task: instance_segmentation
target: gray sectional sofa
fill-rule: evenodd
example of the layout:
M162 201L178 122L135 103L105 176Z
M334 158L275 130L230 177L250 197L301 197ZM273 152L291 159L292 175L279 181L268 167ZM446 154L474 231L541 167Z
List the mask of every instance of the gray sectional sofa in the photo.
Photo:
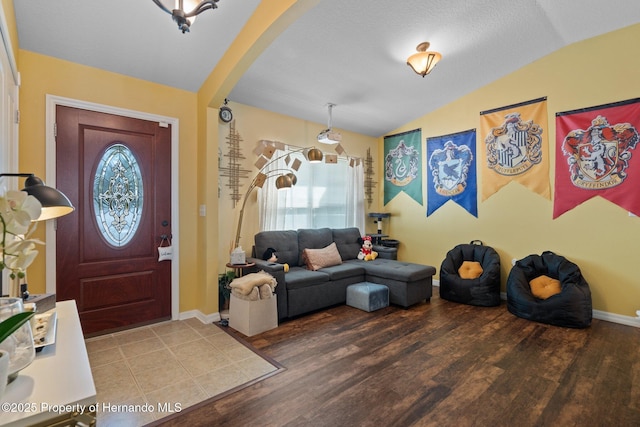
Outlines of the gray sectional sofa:
M293 317L331 306L346 303L346 286L366 281L386 285L389 289L389 302L406 308L421 301L429 300L432 295L432 278L436 270L431 266L380 258L370 261L359 260L357 257L361 247L359 240L361 236L358 228L333 229L323 228L280 231L267 231L256 234L252 257L246 262L256 262L253 271L265 271L274 276L278 283L276 290L279 320ZM320 249L329 247L334 241L341 260L340 264L324 267L314 271L307 268L305 249ZM269 248L275 248L278 257L277 264L262 260L261 256ZM289 264L289 271L285 273L283 263Z

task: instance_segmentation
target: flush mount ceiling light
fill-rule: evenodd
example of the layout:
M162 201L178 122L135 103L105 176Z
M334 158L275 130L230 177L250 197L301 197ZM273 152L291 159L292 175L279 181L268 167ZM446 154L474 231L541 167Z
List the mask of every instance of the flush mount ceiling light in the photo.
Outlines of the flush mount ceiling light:
M190 27L195 20L196 16L208 9L213 9L217 8L216 3L220 0L207 0L198 2L197 0L153 0L153 2L166 12L172 15L173 19L177 24L179 29L183 34L190 31Z
M430 42L423 42L416 47L417 53L413 54L407 59L407 63L415 72L423 77L431 72L443 56L438 52L432 51L427 51L430 45Z
M337 143L341 141L341 134L332 130L332 108L337 105L328 102L328 128L319 133L317 138L318 142L326 144L333 144Z

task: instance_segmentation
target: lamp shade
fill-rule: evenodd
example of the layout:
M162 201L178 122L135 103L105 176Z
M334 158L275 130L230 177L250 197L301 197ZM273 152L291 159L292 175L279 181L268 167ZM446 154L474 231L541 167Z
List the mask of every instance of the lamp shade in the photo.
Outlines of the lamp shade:
M277 190L290 188L292 186L292 182L291 178L287 175L282 175L277 178L275 183Z
M438 62L441 60L442 56L439 52L431 51L427 51L430 44L429 42L423 42L416 47L417 53L413 54L407 59L407 63L415 72L423 77L431 72Z
M59 217L71 213L75 209L67 197L63 193L56 189L45 185L41 179L33 175L31 175L26 178L24 191L33 196L41 203L42 207L41 214L37 221L42 221Z
M317 163L322 162L323 158L323 152L316 148L311 148L307 153L307 158L310 163Z
M292 183L292 185L296 185L297 183L297 177L294 173L291 172L286 174L290 179Z

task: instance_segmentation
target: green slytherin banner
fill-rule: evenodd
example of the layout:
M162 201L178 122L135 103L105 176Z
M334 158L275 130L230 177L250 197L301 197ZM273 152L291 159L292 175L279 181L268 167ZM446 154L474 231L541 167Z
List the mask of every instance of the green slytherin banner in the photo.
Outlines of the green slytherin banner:
M385 170L384 193L384 203L385 205L398 194L403 191L412 198L422 205L423 201L422 188L422 178L421 129L417 129L411 131L384 137L384 166Z

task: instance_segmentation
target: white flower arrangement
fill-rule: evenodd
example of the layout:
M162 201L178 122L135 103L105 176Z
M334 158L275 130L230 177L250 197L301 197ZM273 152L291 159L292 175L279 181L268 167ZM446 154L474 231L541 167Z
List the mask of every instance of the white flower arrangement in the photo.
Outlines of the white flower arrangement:
M40 240L29 238L35 229L31 222L40 216L42 206L37 199L23 191L7 191L4 195L0 195L0 252L2 257L0 261L0 270L9 269L11 278L23 278L27 267L32 263L39 253L35 249L37 244L44 244Z

